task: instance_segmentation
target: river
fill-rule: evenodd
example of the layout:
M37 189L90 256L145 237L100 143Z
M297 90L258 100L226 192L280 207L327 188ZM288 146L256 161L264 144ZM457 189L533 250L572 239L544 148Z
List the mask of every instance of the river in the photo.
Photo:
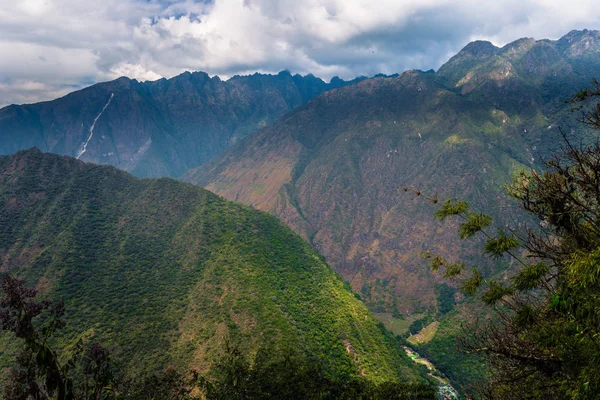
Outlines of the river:
M422 357L414 350L407 346L402 346L409 358L410 358L416 363L424 365L428 368L429 372L428 375L435 379L439 382L438 389L438 395L441 400L458 400L459 398L458 392L452 386L449 381L445 378L441 372L437 370L434 364L427 359Z

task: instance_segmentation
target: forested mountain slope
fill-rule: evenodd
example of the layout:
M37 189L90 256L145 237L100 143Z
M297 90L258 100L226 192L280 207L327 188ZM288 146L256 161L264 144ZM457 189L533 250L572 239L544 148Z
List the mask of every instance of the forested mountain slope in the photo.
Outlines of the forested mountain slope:
M69 348L78 339L101 342L113 352L120 366L133 373L173 366L206 371L226 338L238 343L251 355L261 346L288 347L319 360L331 376L363 375L374 381L420 379L401 350L389 335L378 326L363 304L347 289L347 285L304 240L272 216L225 200L203 189L170 179L138 179L113 167L88 164L73 158L44 153L34 149L0 157L0 271L24 278L49 299L65 299L67 328L56 344L61 348ZM5 366L15 339L6 334L1 337L0 358Z

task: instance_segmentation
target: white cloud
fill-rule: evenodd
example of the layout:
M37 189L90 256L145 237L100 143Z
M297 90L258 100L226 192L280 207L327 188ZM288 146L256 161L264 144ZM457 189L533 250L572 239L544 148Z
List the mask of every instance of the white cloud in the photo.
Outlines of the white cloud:
M519 37L558 38L572 29L600 29L600 14L595 1L581 0L572 6L561 0L378 0L217 0L210 2L187 0L0 0L0 105L16 102L46 100L80 86L125 75L144 81L172 76L186 70L201 70L223 76L256 71L275 72L286 68L294 72L314 74L326 78L337 75L347 78L381 72L391 73L410 68L434 69L472 39L488 39L500 46Z

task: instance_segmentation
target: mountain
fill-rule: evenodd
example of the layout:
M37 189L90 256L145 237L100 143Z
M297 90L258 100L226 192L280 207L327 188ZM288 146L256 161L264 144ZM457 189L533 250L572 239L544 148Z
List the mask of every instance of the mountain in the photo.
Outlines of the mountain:
M518 168L538 167L540 158L559 145L557 125L576 132L577 126L564 100L589 83L594 74L600 74L600 33L596 31L574 31L557 41L521 39L500 48L483 41L471 43L436 72L408 71L396 77L371 79L321 94L272 125L246 138L209 163L187 173L185 179L233 200L252 205L279 217L313 244L376 312L414 313L439 309L441 276L431 273L421 254L423 250L432 250L454 258L459 256L479 263L479 249L459 241L455 226L442 225L433 219L435 207L422 197L414 198L415 190L440 199L454 198L467 199L476 209L491 213L500 225L523 222L503 193L503 186ZM485 266L490 274L506 267L491 263Z
M225 200L203 189L171 179L138 179L111 166L96 166L73 158L44 153L34 149L0 157L0 271L20 276L47 298L65 300L67 329L57 345L67 349L79 339L102 342L114 352L120 366L133 373L170 366L206 370L226 337L239 341L251 354L259 347L274 343L290 345L300 352L318 356L332 375L361 374L374 381L420 379L395 341L373 318L344 282L305 241L272 216ZM11 336L0 337L0 360L5 366L13 348Z
M171 79L163 79L152 82L140 82L123 77L111 82L97 84L53 101L26 105L13 105L0 109L0 154L9 154L26 148L37 147L41 150L66 155L101 164L110 164L140 177L180 176L190 168L199 166L251 132L274 121L293 108L304 103L316 95L329 89L343 86L348 83L336 77L329 84L311 75L302 76L283 71L276 75L235 76L224 82L217 76L211 78L204 72L184 73Z
M569 96L589 84L591 79L597 74L600 61L600 31L573 31L556 41L521 38L499 49L489 42L481 41L472 42L439 69L436 74L449 86L457 89L464 94L470 94L497 107L514 112L531 112L535 107L556 108L562 107L563 96Z

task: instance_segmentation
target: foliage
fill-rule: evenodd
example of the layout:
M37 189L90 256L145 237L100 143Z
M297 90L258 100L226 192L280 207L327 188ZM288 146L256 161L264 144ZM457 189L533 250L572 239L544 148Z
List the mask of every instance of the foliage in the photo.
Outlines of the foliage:
M67 326L52 336L50 344L63 354L81 340L86 346L96 341L111 349L111 359L132 378L151 375L170 366L180 371L194 369L204 373L209 369L225 336L230 335L240 342L245 352L255 355L262 342L280 342L298 349L299 354L318 354L329 377L365 374L366 378L378 382L387 380L414 381L422 380L389 332L383 331L345 283L304 240L272 216L224 200L203 189L169 179L137 179L112 167L85 164L72 159L31 150L0 158L0 251L3 269L39 288L44 299L63 300L69 312L63 319ZM0 349L0 367L11 364L10 352Z
M281 348L277 345L262 347L251 364L238 347L227 342L222 356L213 366L211 373L212 380L205 383L207 400L268 399L376 399L418 400L435 398L435 392L432 387L420 384L404 384L393 382L374 384L365 378L357 376L350 376L334 378L328 377L322 362L313 356L308 358L300 355L296 350L289 348Z
M109 352L98 343L93 343L83 355L84 347L80 342L71 354L63 358L47 343L54 332L65 327L62 317L64 313L64 306L61 302L54 304L47 300L36 301L37 290L24 287L24 281L4 274L2 281L2 290L5 296L0 299L0 330L12 332L15 336L23 341L23 347L16 357L16 363L8 370L8 378L4 388L4 396L5 400L22 399L52 399L62 400L85 399L96 400L115 397L112 394L113 372ZM79 372L78 380L73 377ZM76 367L80 367L78 372Z
M418 344L415 348L421 355L431 361L436 367L440 371L449 378L455 388L464 394L468 394L471 387L477 387L486 376L486 366L482 357L475 354L469 354L461 350L458 344L458 339L462 333L461 326L469 316L463 308L456 308L444 316L433 339L426 343ZM473 305L471 299L467 299L467 305L470 314L473 310Z
M410 325L406 334L409 335L413 335L419 333L421 330L434 321L434 320L433 316L429 315L427 315L424 317L416 320Z
M35 301L37 290L23 287L23 281L6 275L2 278L2 290L5 295L0 301L0 330L13 332L17 338L23 339L25 346L22 352L17 356L17 365L9 371L9 381L5 389L5 397L10 399L25 398L44 399L56 396L60 400L69 400L74 398L72 378L68 375L70 368L74 366L74 358L63 364L59 361L58 357L48 344L48 340L55 331L64 325L60 318L64 312L64 306L61 302L54 305L50 301L44 300L39 302ZM34 319L40 317L45 311L48 315L48 320L44 325L38 328L34 326ZM44 379L38 381L40 377Z
M196 373L184 374L172 368L168 368L164 371L150 374L132 379L124 379L116 380L115 387L112 397L108 397L107 400L183 400L201 399L202 387L202 379Z
M44 399L135 400L158 399L180 400L202 397L209 400L228 399L379 399L422 400L434 398L434 388L421 384L402 384L391 382L374 385L368 380L351 374L343 377L330 378L324 367L324 363L313 355L309 357L301 356L296 350L289 348L281 349L275 344L260 348L251 365L240 348L227 340L222 356L212 365L210 379L198 376L196 372L189 378L173 369L135 379L124 379L115 377L116 368L111 361L110 352L98 343L92 344L83 357L70 357L66 365L59 362L60 356L47 343L49 324L34 324L33 320L52 307L50 301L35 302L36 290L24 288L23 281L6 275L3 279L3 290L6 296L0 300L0 315L3 329L9 330L24 340L24 347L10 371L4 394L5 400L30 399ZM60 320L62 313L55 312L50 315L53 327L64 327ZM39 355L49 353L50 357Z
M440 314L445 314L452 310L454 306L454 298L456 291L454 288L444 283L439 287L438 304Z
M457 217L462 220L458 230L462 239L479 233L486 237L485 253L494 258L507 256L518 263L520 267L510 279L484 278L480 269L474 268L470 275L465 274L466 268L456 268L459 263L432 256L434 267L446 267L446 276L463 279L461 285L467 295L481 294L480 299L495 310L495 317L492 321L476 323L466 326L460 343L469 352L482 355L491 367L489 382L480 394L491 399L530 399L551 398L596 399L600 390L600 334L598 329L600 322L600 190L600 138L576 146L564 135L564 150L545 162L546 170L518 173L507 192L519 202L523 209L539 219L540 228L530 228L518 241L517 234L500 231L494 237L486 231L492 220L482 214L470 212L468 206L451 200L445 202L435 215L439 218ZM600 102L590 108L583 108L581 122L600 130ZM572 100L574 104L584 106L600 94L598 83L594 88L577 94Z

